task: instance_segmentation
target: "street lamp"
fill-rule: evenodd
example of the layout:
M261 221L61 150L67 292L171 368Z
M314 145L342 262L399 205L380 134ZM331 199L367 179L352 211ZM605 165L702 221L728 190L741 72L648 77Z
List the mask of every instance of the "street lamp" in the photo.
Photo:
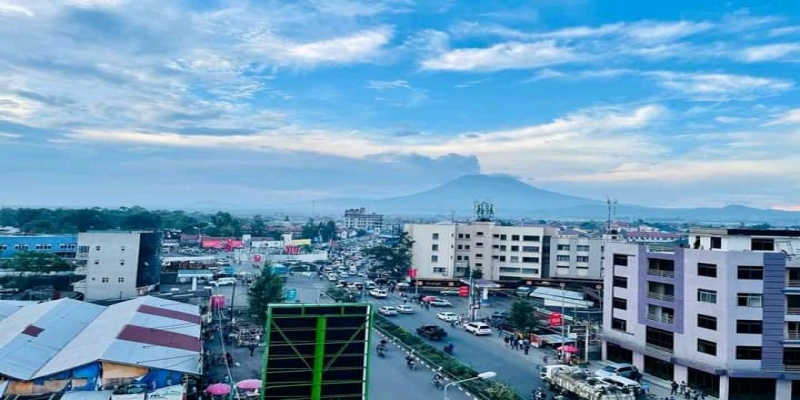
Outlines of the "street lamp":
M489 379L493 378L497 376L496 372L490 371L480 373L475 377L462 380L449 383L444 387L444 400L449 400L447 393L449 386L456 385L465 382L480 379Z
M561 339L562 347L565 343L564 341L565 337L565 322L564 315L565 307L564 303L565 295L564 297L565 292L564 291L566 285L564 282L560 283L561 293L561 314L560 318L561 328Z

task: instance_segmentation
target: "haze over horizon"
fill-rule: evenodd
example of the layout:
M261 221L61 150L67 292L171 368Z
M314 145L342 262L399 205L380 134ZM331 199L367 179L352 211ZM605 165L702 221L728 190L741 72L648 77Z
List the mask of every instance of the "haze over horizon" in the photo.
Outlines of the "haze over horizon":
M0 150L4 189L0 193L0 205L25 205L177 207L207 202L235 207L336 197L392 197L423 191L467 174L508 174L541 189L595 199L609 195L629 204L669 207L723 206L729 204L800 210L800 177L793 173L800 162L800 97L796 88L800 55L800 4L765 5L756 1L735 1L703 6L687 1L653 3L625 2L625 7L591 0L477 2L390 0L309 0L296 2L71 0L55 4L42 0L0 0Z

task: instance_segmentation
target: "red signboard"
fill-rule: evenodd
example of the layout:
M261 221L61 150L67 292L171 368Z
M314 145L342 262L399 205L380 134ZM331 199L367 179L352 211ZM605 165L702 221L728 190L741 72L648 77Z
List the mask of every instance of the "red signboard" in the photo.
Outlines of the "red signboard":
M417 274L417 269L413 268L410 268L408 273L410 278L416 278Z
M550 316L549 320L550 322L550 326L561 326L562 324L562 315L559 313L551 313Z
M459 288L458 295L461 297L468 297L469 293L469 287L467 286L460 286Z
M255 254L253 258L254 262L260 262L262 260L262 256L258 254Z

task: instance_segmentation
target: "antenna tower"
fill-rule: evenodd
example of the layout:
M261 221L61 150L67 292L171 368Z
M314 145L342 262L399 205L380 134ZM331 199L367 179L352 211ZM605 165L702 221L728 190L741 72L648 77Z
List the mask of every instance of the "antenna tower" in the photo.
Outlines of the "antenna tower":
M607 196L607 233L611 233L612 225L614 218L615 220L616 214L617 200Z
M492 221L494 218L494 207L492 203L483 201L474 201L474 206L475 220L483 222Z

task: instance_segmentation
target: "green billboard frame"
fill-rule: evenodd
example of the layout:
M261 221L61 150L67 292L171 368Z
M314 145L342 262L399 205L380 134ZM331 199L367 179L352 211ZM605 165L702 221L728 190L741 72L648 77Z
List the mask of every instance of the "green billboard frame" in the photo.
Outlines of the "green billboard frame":
M260 400L268 400L274 397L266 397L270 392L293 387L310 386L310 396L296 397L297 400L350 399L361 399L365 400L369 398L369 379L370 346L372 339L372 305L367 303L297 304L286 304L276 303L268 306L264 338L265 349L262 363ZM296 359L302 359L305 367L301 369L281 369L281 372L311 372L312 381L286 381L268 382L271 349L279 345L289 346ZM344 355L348 346L359 342L363 343L363 361L358 367L344 368L335 364ZM337 326L337 319L349 318L364 317L358 326L349 327L354 331L346 340L330 339L329 331L343 329ZM346 371L362 371L360 380L339 380L325 381L325 372ZM360 386L359 393L325 396L324 386L347 385ZM297 329L287 329L281 325L280 321L286 319L315 319L314 324L310 324L301 332ZM293 343L290 337L293 332L310 336L313 332L313 342ZM271 343L274 334L278 335L284 340L279 344ZM303 354L299 346L307 348L313 344L313 352ZM284 400L296 400L291 397L283 397ZM365 310L366 312L353 313L356 310ZM276 358L273 363L281 361ZM354 356L347 353L348 358Z

